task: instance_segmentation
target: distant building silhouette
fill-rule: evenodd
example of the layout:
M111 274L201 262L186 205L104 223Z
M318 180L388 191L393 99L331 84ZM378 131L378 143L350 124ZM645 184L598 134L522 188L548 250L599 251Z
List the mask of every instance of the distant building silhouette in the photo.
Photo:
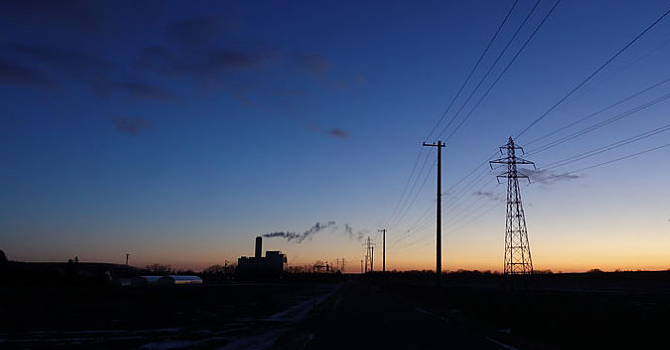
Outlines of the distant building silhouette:
M286 255L279 251L266 251L266 256L262 258L262 236L257 236L255 242L255 257L249 257L243 256L238 259L238 264L236 269L236 273L241 276L245 276L249 277L256 276L261 276L270 277L280 275L284 270L287 260Z
M135 278L131 281L132 285L141 286L154 285L158 286L175 285L199 285L203 283L202 279L198 276L186 275L176 275L154 276L149 276L143 275Z

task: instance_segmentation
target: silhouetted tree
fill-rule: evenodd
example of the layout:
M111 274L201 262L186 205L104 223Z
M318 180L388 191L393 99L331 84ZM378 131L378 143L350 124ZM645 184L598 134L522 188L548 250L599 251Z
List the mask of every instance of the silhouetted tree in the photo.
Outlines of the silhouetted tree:
M203 274L216 275L221 274L225 274L225 270L224 266L217 264L205 268L202 272Z
M156 264L152 264L145 267L151 274L160 275L167 275L172 274L175 272L171 267L170 265Z
M8 262L5 254L4 251L0 250L0 272L3 272L7 263Z

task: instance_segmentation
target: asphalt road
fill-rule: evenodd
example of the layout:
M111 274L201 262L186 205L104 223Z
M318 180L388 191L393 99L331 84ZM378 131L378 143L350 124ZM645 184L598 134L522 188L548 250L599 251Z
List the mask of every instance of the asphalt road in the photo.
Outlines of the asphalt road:
M309 350L346 349L514 349L469 329L454 321L418 307L407 301L391 294L379 290L373 286L362 282L352 281L346 283L330 303L322 309L320 313L310 320L311 341L303 348Z

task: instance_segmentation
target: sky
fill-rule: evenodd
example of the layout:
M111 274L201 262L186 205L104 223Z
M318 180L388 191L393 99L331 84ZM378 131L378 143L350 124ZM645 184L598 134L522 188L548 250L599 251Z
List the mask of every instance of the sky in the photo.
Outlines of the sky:
M265 238L263 250L283 250L292 266L344 259L346 272L359 272L367 236L375 245L375 269L381 268L382 229L386 229L387 270L435 269L436 151L422 142L446 141L442 154L443 270L503 270L506 179L495 180L502 170L488 165L511 135L536 167L523 167L531 180L519 179L535 270L560 271L670 269L670 234L669 137L670 18L662 17L669 7L665 1L486 0L458 1L154 1L8 1L0 3L0 247L12 261L65 261L76 256L82 261L125 263L126 253L135 267L156 263L197 270L252 254L255 236L279 232L305 234L303 239Z

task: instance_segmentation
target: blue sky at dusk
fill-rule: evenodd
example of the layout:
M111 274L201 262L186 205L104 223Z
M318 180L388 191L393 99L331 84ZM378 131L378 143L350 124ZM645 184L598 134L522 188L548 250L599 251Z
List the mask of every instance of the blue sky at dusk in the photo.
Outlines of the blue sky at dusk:
M520 181L535 268L580 272L589 268L660 269L670 268L670 200L668 155L670 138L670 65L670 18L663 18L630 46L625 46L669 10L664 1L563 1L545 0L520 0L460 94L456 94L515 1L276 1L2 1L0 17L0 246L11 260L64 261L77 255L81 261L124 262L126 252L135 266L159 263L195 270L253 253L254 236L277 231L304 232L316 223L337 222L300 243L274 238L264 240L264 250L283 250L292 265L346 257L351 271L358 271L363 251L361 237L372 236L381 252L380 228L387 228L387 265L392 269L434 269L435 150L421 147L422 142L447 141L443 154L444 269L502 269L506 184L498 184L487 162L511 134L540 170L530 171L531 183ZM627 48L571 94L567 94L623 48Z

